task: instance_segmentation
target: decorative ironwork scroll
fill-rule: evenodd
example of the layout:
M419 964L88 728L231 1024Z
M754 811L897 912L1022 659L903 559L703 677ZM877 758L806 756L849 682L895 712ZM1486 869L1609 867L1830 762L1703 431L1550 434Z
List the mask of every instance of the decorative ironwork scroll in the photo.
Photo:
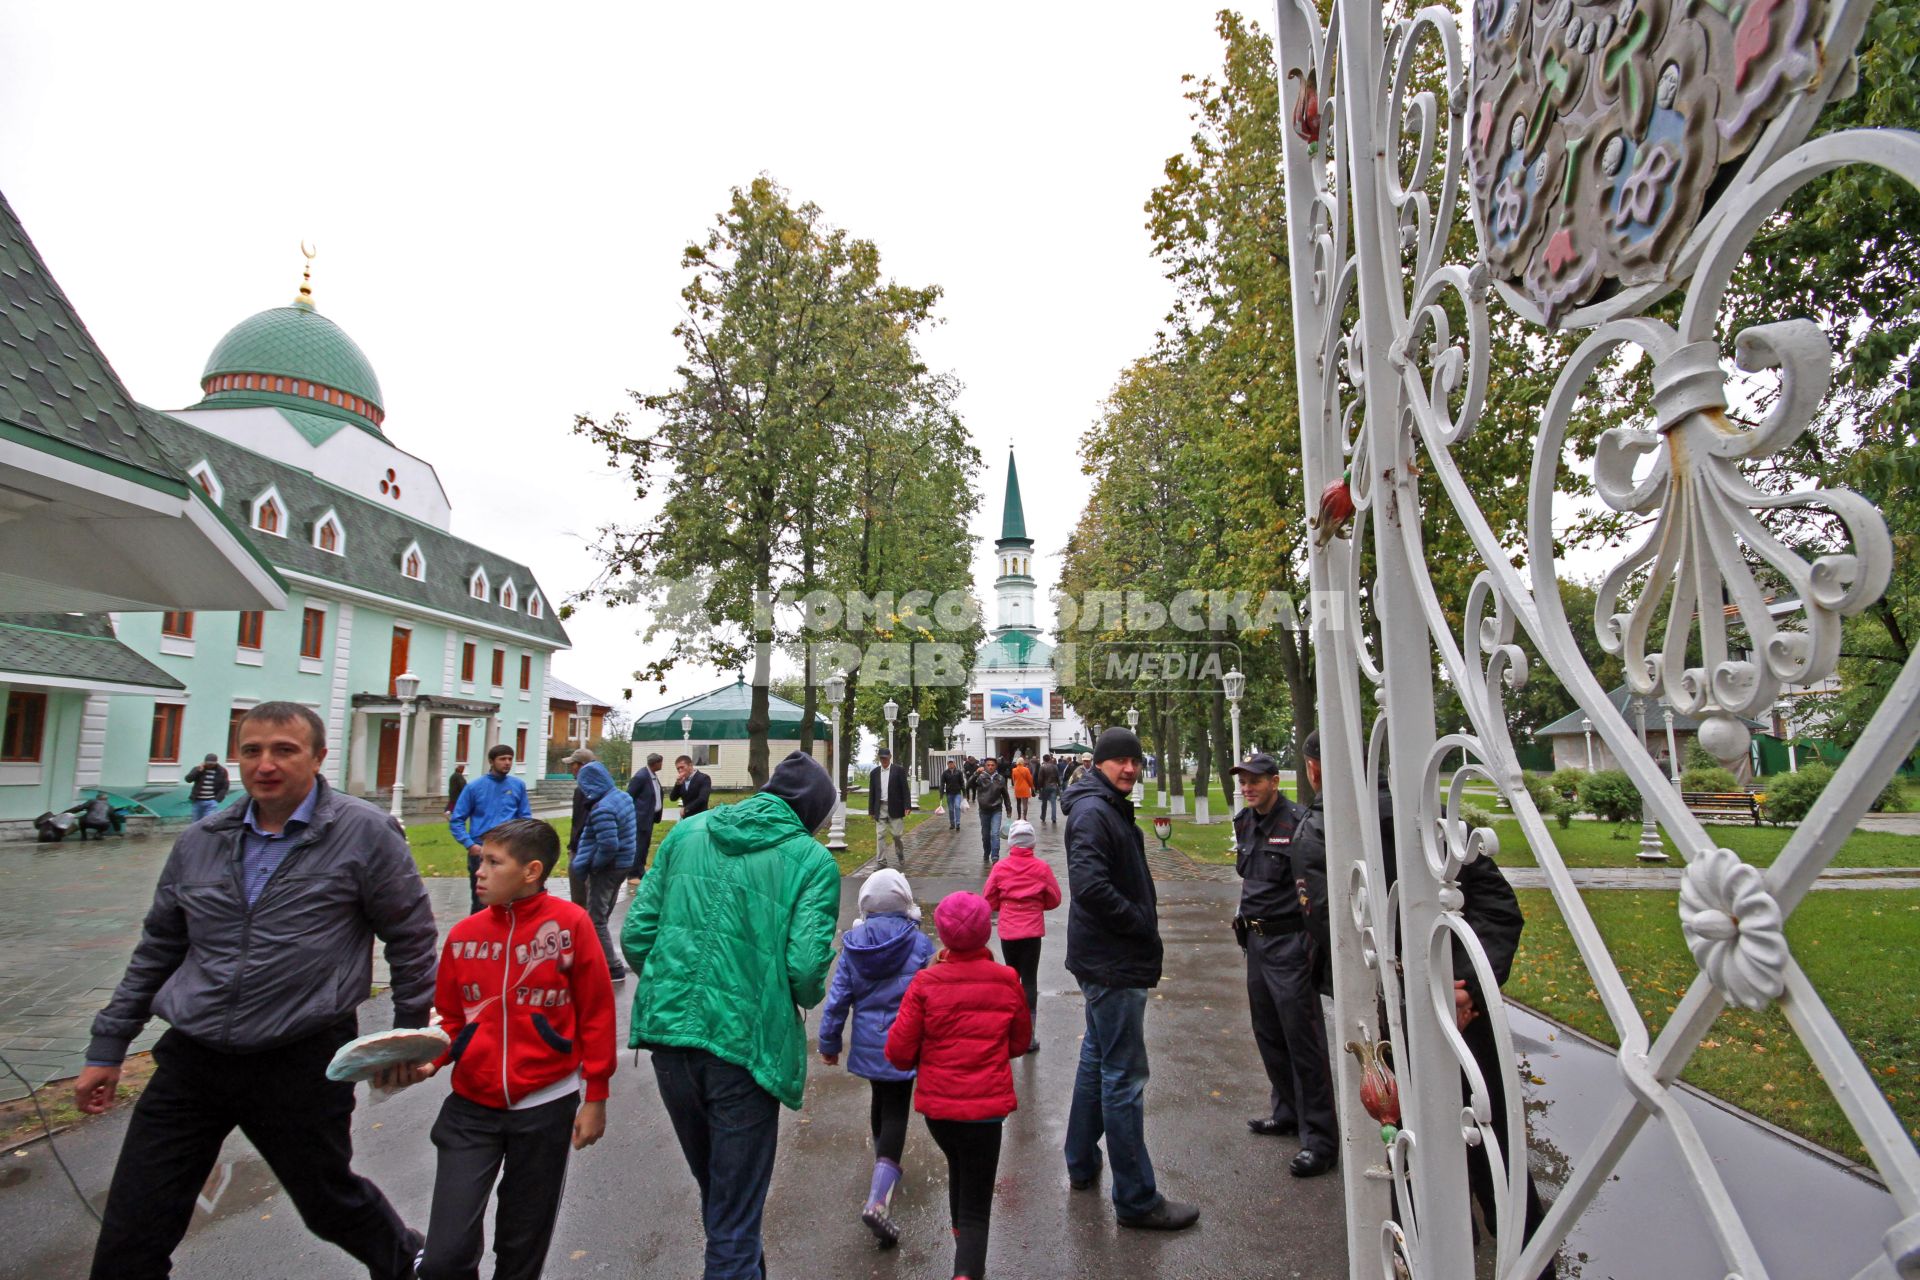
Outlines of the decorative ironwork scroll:
M1345 1L1276 0L1304 493L1339 497L1310 553L1317 669L1335 940L1335 1043L1352 1042L1338 1063L1351 1274L1445 1280L1476 1274L1464 1174L1469 1149L1485 1152L1496 1184L1494 1273L1505 1280L1536 1277L1636 1144L1659 1143L1698 1205L1729 1276L1758 1280L1770 1273L1708 1147L1673 1092L1681 1072L1725 1005L1781 1008L1891 1192L1903 1221L1833 1265L1835 1275L1920 1277L1920 1156L1794 955L1785 924L1920 734L1920 656L1908 663L1855 748L1771 868L1749 866L1697 820L1583 659L1576 627L1624 660L1629 687L1701 719L1700 742L1728 761L1748 750L1747 720L1787 687L1814 685L1836 671L1841 621L1871 606L1888 587L1892 548L1880 513L1845 489L1766 489L1753 474L1812 424L1828 394L1833 353L1811 320L1791 316L1723 336L1727 286L1756 232L1809 182L1842 166L1865 165L1920 188L1920 135L1845 130L1807 141L1825 103L1845 89L1872 0L1476 0L1465 30L1452 10ZM1499 846L1464 819L1468 784L1497 789L1542 872L1618 1043L1616 1098L1537 1230L1526 1232L1527 1155L1517 1086L1514 1052L1494 972L1466 917L1468 869ZM1686 864L1674 922L1700 970L1657 1036L1646 1024L1525 785L1506 715L1505 696L1534 677L1522 638L1568 690ZM1528 322L1584 332L1537 417L1524 548L1502 545L1455 458L1478 427L1488 382L1490 309L1504 305ZM1640 521L1645 535L1604 579L1595 617L1567 618L1560 601L1554 519L1569 421L1597 370L1627 348L1652 387L1650 420L1622 422L1602 438L1592 472L1597 500ZM1430 572L1423 519L1435 488L1481 561L1463 618L1451 619ZM1470 974L1485 998L1492 1056L1470 1050L1453 1019L1454 980ZM1778 393L1757 425L1733 421L1728 366L1771 377ZM1829 532L1818 550L1787 543L1771 523L1782 512L1814 513ZM1436 733L1436 669L1467 712L1468 731ZM1394 1123L1383 1125L1382 1062L1391 1059ZM1650 303L1678 293L1678 319L1648 318ZM1457 261L1461 221L1471 221L1474 252Z

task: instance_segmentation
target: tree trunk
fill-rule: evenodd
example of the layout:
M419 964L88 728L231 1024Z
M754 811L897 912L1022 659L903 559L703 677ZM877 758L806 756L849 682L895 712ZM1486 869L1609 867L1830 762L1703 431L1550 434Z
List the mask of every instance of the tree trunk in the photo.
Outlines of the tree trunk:
M1196 798L1207 796L1212 773L1209 735L1206 715L1202 712L1194 715L1194 741L1196 760L1194 788Z
M769 758L770 698L772 630L770 566L764 558L759 566L753 623L754 647L752 690L748 720L749 748L748 768L752 785L756 790L765 784L770 773Z
M1310 804L1314 793L1306 779L1304 763L1304 745L1306 737L1317 727L1317 706L1311 662L1300 648L1293 633L1276 629L1277 647L1288 689L1293 731L1294 759L1299 763L1295 779L1297 800L1302 804Z
M1230 771L1238 762L1232 758L1234 747L1227 721L1225 691L1215 690L1211 697L1211 731L1213 748L1228 814L1233 813L1234 795L1238 780Z
M1184 796L1182 767L1181 763L1182 745L1180 717L1177 705L1170 698L1167 713L1167 748L1162 770L1170 796L1179 797Z

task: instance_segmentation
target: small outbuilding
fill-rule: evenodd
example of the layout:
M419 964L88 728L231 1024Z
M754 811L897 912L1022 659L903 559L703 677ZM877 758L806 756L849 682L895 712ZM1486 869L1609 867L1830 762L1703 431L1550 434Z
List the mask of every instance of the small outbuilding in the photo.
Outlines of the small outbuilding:
M1534 737L1551 746L1554 769L1611 770L1619 767L1617 760L1600 735L1592 731L1591 720L1579 709L1539 729ZM1678 752L1682 770L1688 745L1695 739L1701 723L1699 718L1672 710L1664 700L1649 697L1645 709L1645 746L1664 772L1672 773L1670 750ZM1624 684L1610 691L1607 698L1636 731L1640 725L1639 699ZM1737 761L1732 771L1744 783L1754 776L1751 760ZM1742 716L1741 720L1752 732L1763 732L1768 726ZM1667 725L1671 712L1671 735Z
M672 782L674 760L683 753L692 757L695 765L709 775L717 789L752 787L748 766L749 735L747 726L753 691L741 678L710 692L649 710L635 719L630 734L636 768L649 753L659 753L667 763L663 781ZM799 747L805 708L769 691L769 768ZM824 767L828 767L831 725L827 715L815 713L812 755Z

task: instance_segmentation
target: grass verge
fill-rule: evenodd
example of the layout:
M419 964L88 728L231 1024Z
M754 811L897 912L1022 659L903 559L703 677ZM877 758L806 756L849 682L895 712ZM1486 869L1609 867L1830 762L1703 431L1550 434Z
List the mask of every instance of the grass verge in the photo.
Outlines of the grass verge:
M1550 832L1564 862L1573 867L1619 867L1636 865L1641 823L1614 824L1578 818L1566 829L1550 823ZM1886 831L1854 831L1837 853L1831 865L1845 867L1920 867L1920 838ZM1793 834L1792 829L1718 824L1708 827L1712 838L1751 864L1763 867L1771 865ZM1538 863L1516 820L1498 819L1493 825L1500 842L1499 863L1509 866L1534 866ZM1675 845L1662 831L1662 846L1679 866Z
M1920 989L1910 959L1920 948L1920 893L1909 891L1850 891L1811 893L1791 917L1786 931L1792 950L1911 1137L1920 1140ZM1758 1013L1732 1008L1722 1011L1682 1075L1689 1083L1857 1161L1867 1158L1841 1108L1777 1006ZM1650 1032L1657 1036L1698 971L1679 929L1676 893L1599 890L1584 898ZM1546 891L1519 891L1528 922L1506 991L1510 997L1614 1046L1619 1041L1552 897Z

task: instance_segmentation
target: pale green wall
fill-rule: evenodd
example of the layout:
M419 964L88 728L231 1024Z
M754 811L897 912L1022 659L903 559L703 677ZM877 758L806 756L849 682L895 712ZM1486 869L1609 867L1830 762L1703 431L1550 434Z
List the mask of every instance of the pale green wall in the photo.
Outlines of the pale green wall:
M18 766L0 765L0 821L31 819L48 810L66 808L74 802L74 780L82 718L87 695L83 693L48 689L47 719L43 735L38 781L30 783L8 783L5 778L19 775ZM10 688L0 684L0 715L4 715L4 704Z

